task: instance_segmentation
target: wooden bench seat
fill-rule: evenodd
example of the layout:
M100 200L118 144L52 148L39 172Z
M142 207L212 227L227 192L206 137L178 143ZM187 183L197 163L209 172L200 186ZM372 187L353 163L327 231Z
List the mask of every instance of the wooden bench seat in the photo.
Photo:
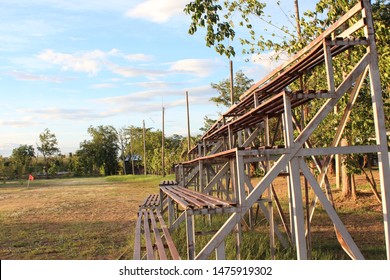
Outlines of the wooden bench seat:
M143 259L152 260L158 259L163 260L171 259L175 260L179 260L180 258L179 254L174 244L171 236L162 216L160 211L157 209L151 209L140 207L137 220L135 234L134 251L133 260L139 260Z
M172 199L185 210L190 209L195 209L210 208L212 209L228 207L233 207L237 205L232 202L227 201L205 194L198 192L182 187L176 185L166 186L160 185L160 191L164 194L168 196Z
M158 207L160 203L160 198L159 194L150 194L144 201L140 206L140 208L142 208L153 209Z

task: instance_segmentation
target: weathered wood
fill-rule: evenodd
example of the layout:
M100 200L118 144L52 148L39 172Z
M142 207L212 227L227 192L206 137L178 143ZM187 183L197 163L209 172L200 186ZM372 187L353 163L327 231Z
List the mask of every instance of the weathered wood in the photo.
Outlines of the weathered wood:
M160 189L162 192L169 196L184 209L187 209L191 207L190 203L186 202L185 200L169 190L168 188L164 187L161 186Z
M378 154L381 192L382 196L382 203L385 239L386 245L387 259L390 260L390 186L390 166L388 150L384 111L383 106L382 93L378 61L378 56L375 41L375 30L374 28L370 1L366 0L363 0L364 14L367 20L365 30L365 34L369 41L370 62L369 67L370 85L373 109L375 132L377 145L381 146L381 150Z
M144 232L146 243L146 247L147 259L150 260L154 260L154 252L151 235L150 232L149 220L149 216L147 211L143 211L143 216L144 220L143 222L144 228Z
M289 177L291 185L292 196L293 214L294 227L296 240L297 258L303 260L307 259L307 252L305 234L304 219L304 215L302 201L302 194L300 182L300 178L299 163L298 158L293 158L289 163L288 169L291 174ZM284 120L285 127L284 129L286 133L286 142L287 148L293 148L295 143L294 142L294 134L292 120L291 106L290 97L286 94L284 95L285 117L285 122Z
M171 255L173 260L179 260L180 258L180 256L170 234L168 229L160 212L158 210L156 214L157 216L162 230L164 234L164 237L166 241Z
M153 215L153 210L149 210L149 215L153 232L155 237L156 245L158 251L159 259L162 260L166 260L167 258L165 251L164 245L161 237L159 229L158 229L154 214Z
M136 221L135 238L134 246L133 259L136 260L140 260L141 258L141 229L142 215L139 213L138 212L137 223Z
M302 171L305 176L309 182L313 190L319 199L321 203L337 229L341 234L344 240L353 253L356 259L364 259L364 258L360 251L342 222L331 204L328 200L323 192L320 187L318 183L310 171L305 162L301 159L299 163Z
M195 256L195 230L194 225L195 221L194 220L194 215L189 211L185 211L186 228L187 240L187 255L189 260L194 260Z

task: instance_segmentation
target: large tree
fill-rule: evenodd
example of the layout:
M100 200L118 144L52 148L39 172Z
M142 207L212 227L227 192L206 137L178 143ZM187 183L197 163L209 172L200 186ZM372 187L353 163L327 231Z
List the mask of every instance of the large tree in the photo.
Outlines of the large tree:
M91 140L86 140L80 144L80 149L76 153L82 163L86 165L84 168L88 171L99 169L104 175L113 175L117 173L118 169L118 150L119 152L117 133L113 126L104 126L103 125L96 127L88 127L88 132L92 138Z
M33 157L34 159L35 153L34 149L32 145L21 145L17 148L13 149L11 157L11 160L14 166L15 170L19 177L27 172L30 172L30 168Z
M57 155L60 151L58 147L58 142L55 134L51 132L47 127L39 136L39 142L37 145L37 149L43 156L44 159L45 171L47 177L49 173L48 173L50 166L51 161L54 155Z

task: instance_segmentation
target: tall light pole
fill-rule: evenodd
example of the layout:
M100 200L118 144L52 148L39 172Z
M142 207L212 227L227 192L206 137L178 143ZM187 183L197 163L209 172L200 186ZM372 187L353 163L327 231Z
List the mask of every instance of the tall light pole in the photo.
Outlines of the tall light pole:
M186 91L186 98L187 114L187 140L188 152L188 156L189 158L189 153L191 149L190 127L190 123L189 106L189 102L188 91Z
M145 126L145 122L143 119L143 145L144 161L144 175L147 175L146 162L146 135Z
M162 107L162 176L165 177L165 158L164 154L165 138L164 121L164 113L165 109L166 108Z

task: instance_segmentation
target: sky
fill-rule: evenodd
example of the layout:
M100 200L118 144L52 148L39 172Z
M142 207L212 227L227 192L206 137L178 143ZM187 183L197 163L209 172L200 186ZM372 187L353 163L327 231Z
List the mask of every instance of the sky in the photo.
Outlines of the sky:
M118 129L130 125L141 127L144 119L147 128L162 129L162 107L165 107L165 132L167 136L178 134L186 136L187 130L185 91L189 92L191 135L200 134L204 116L216 119L223 108L218 108L209 99L218 93L210 87L210 83L217 83L229 77L229 62L227 58L219 55L211 48L206 48L202 32L193 36L188 34L190 18L182 12L187 0L79 0L0 0L0 155L9 156L13 149L23 144L36 146L40 134L47 128L56 135L59 147L63 154L76 151L82 141L90 138L87 132L89 126L111 125ZM241 70L251 79L258 81L279 64L269 59L270 53L255 57L247 57L237 52L234 62L234 72ZM276 1L269 1L269 12L275 20L289 21L285 14L293 14L293 0L283 0L281 9L275 6Z

